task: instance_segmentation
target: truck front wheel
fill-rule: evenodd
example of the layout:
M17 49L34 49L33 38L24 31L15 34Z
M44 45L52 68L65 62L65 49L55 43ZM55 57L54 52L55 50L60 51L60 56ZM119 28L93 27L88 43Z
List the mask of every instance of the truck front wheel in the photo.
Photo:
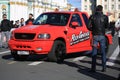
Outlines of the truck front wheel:
M11 54L15 60L22 61L27 59L28 57L28 55L19 55L18 56L17 51L11 51Z
M66 52L66 47L64 42L62 41L56 40L58 41L55 41L51 50L48 55L49 62L50 61L51 61L59 63L64 61L64 59Z

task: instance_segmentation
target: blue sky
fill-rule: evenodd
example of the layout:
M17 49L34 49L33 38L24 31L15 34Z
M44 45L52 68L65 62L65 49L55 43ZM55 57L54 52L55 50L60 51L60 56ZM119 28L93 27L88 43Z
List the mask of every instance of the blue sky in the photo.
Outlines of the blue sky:
M81 0L69 0L67 1L75 7L80 8L80 4Z

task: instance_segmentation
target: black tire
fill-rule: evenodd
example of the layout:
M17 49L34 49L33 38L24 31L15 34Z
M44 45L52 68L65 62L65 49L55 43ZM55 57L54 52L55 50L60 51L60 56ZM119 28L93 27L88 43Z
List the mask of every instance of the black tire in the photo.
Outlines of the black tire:
M11 55L13 56L14 60L21 61L23 61L27 59L28 57L28 55L19 55L18 56L17 51L11 51Z
M48 55L49 62L50 61L51 61L59 63L63 62L65 57L66 51L66 47L64 42L62 41L56 40L58 41L55 41L51 50Z

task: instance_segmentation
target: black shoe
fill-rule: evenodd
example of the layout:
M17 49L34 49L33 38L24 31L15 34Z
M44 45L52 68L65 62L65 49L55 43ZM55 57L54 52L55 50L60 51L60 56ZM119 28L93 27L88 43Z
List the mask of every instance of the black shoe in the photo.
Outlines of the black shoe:
M104 68L103 67L102 72L106 72L106 69Z
M96 71L91 69L91 70L88 71L90 72L96 72Z

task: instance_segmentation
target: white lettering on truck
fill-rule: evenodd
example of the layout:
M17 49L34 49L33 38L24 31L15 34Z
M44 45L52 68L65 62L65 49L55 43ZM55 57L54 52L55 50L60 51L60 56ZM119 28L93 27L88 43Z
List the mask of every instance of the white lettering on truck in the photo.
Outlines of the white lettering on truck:
M90 37L90 32L85 32L84 34L81 30L80 33L78 35L74 34L73 33L72 38L70 44L71 46L78 43L89 39Z

